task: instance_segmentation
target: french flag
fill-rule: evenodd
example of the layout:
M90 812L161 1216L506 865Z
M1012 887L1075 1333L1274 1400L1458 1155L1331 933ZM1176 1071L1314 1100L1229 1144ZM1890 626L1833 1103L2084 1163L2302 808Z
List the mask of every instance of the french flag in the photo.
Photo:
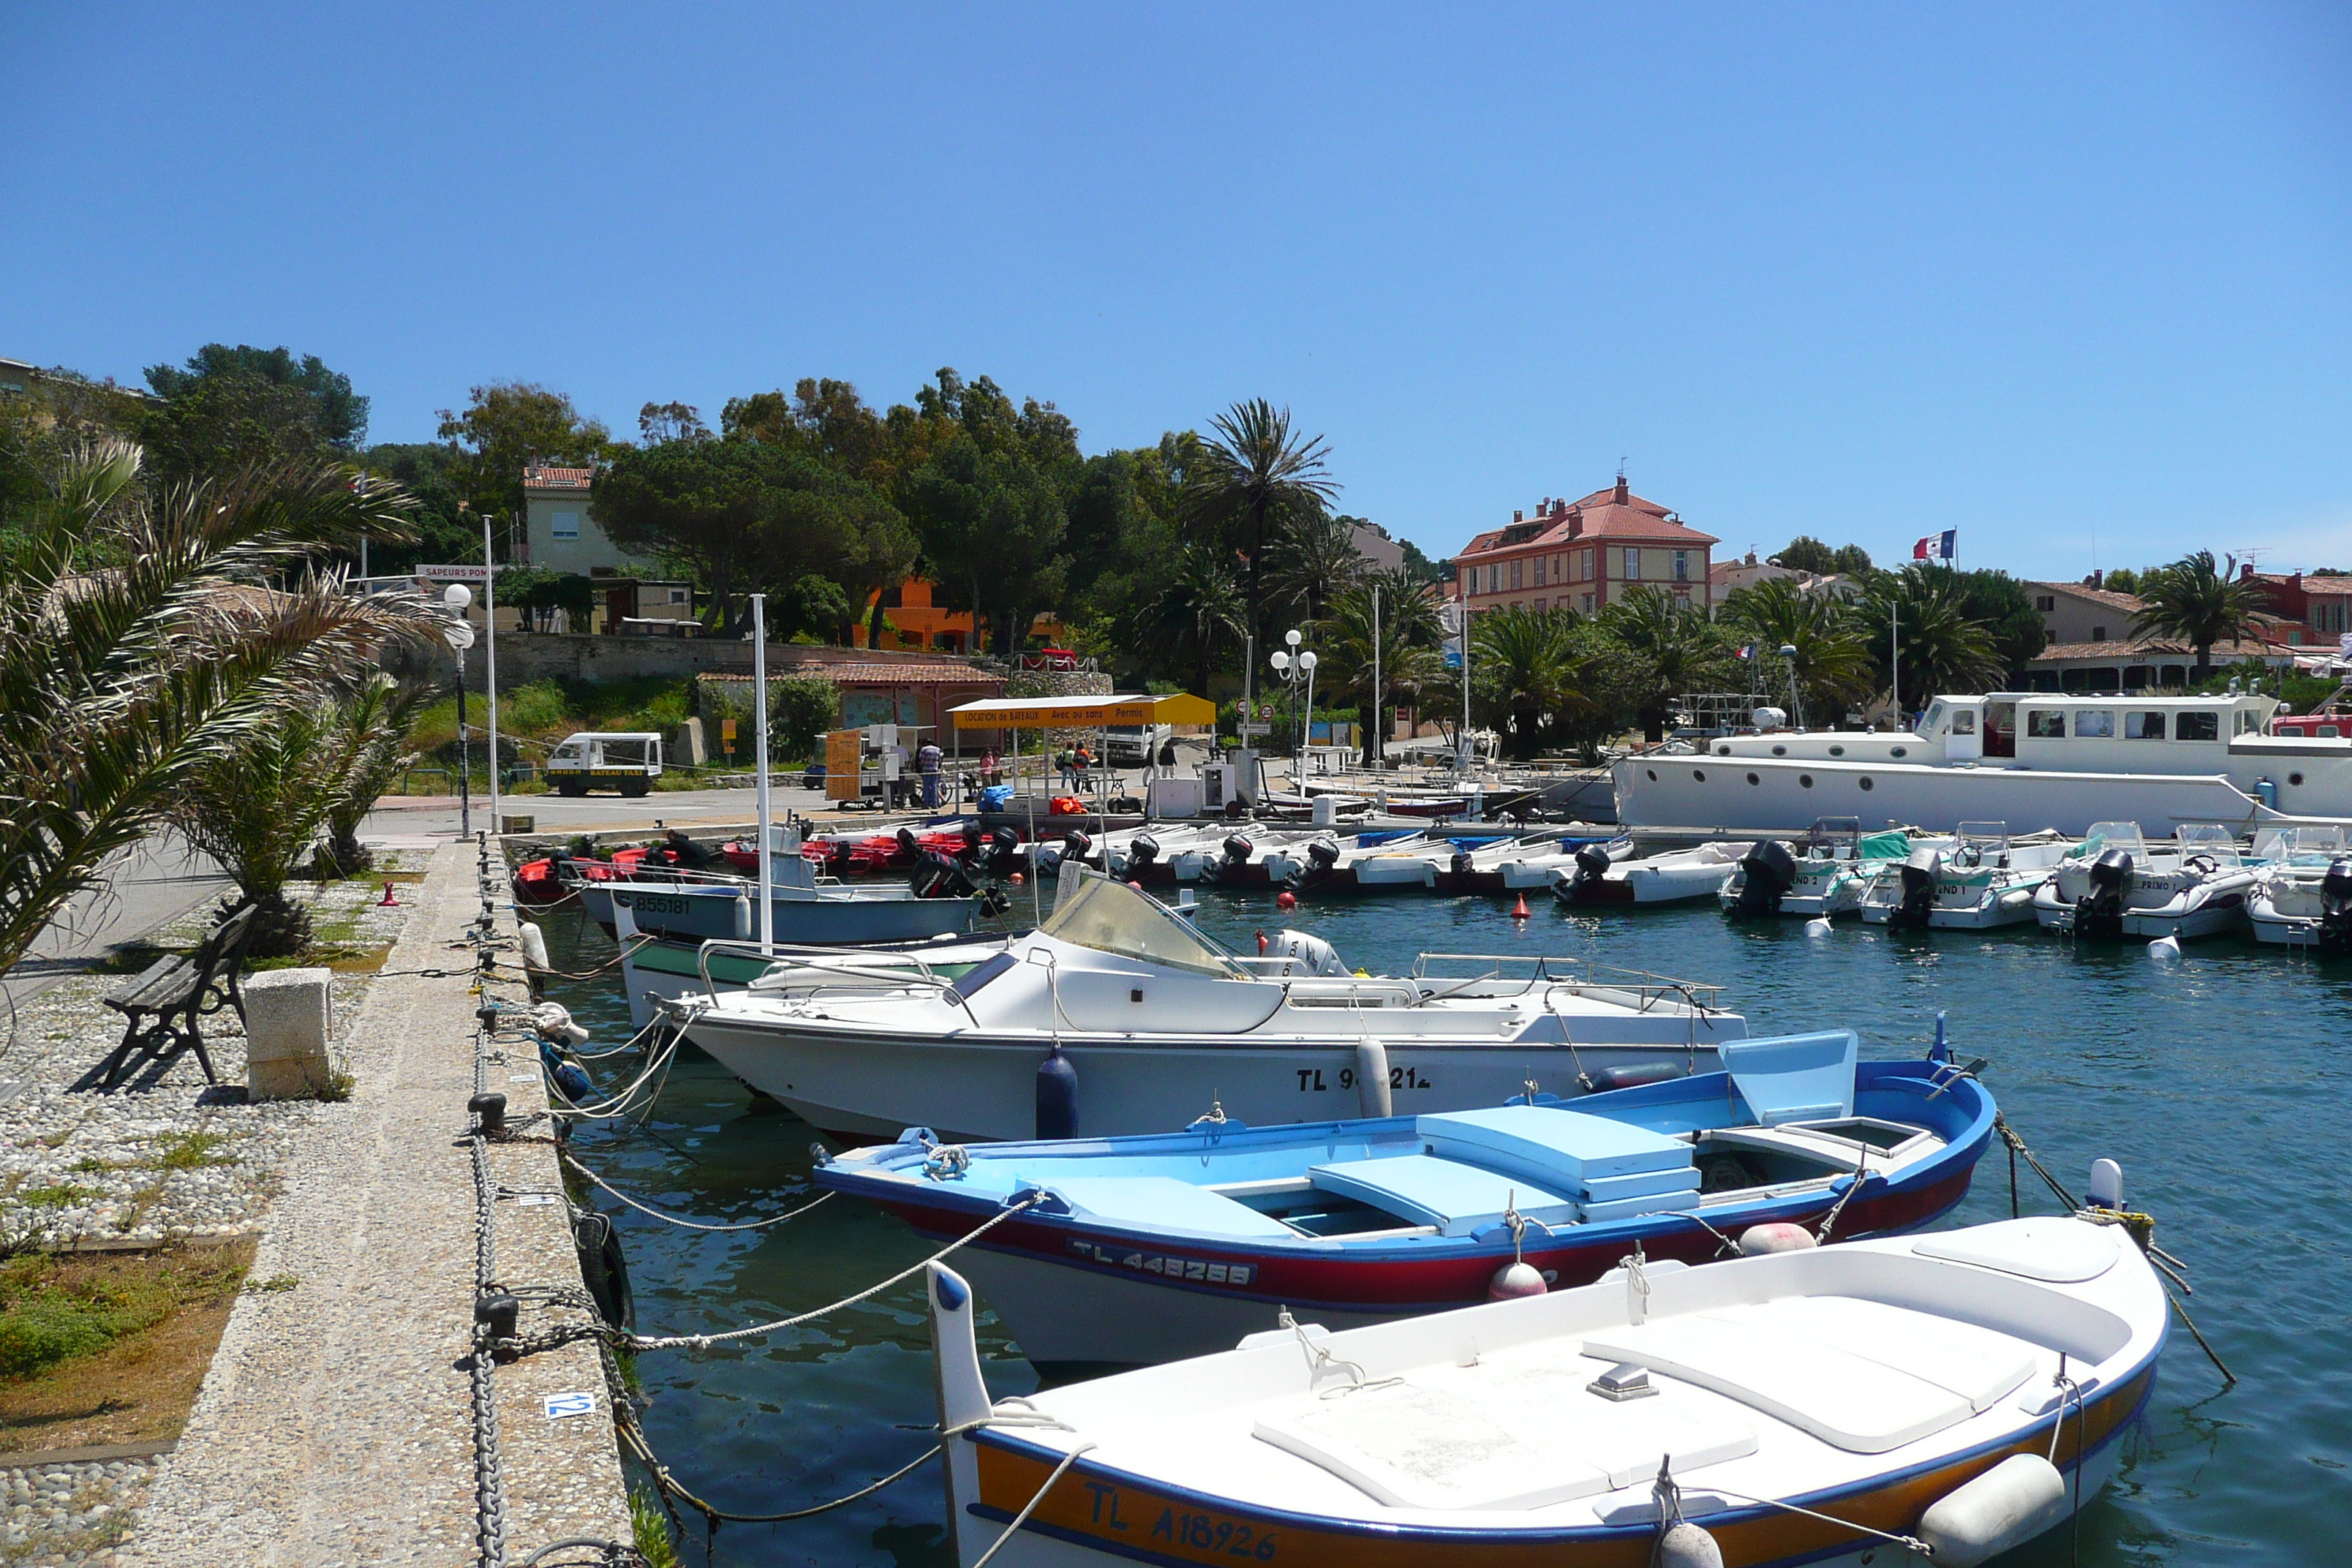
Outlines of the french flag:
M1913 553L1914 560L1952 561L1957 557L1957 531L1953 530L1923 538L1916 542Z

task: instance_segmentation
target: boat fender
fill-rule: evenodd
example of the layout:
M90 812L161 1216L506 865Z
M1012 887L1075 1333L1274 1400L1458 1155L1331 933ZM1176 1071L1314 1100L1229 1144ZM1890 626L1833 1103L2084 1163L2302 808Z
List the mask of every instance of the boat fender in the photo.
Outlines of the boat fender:
M2099 1158L2092 1163L2086 1197L2092 1206L2114 1212L2124 1210L2124 1176L2119 1163L2112 1159Z
M1360 1114L1368 1118L1387 1118L1393 1114L1389 1058L1384 1041L1368 1035L1358 1041L1355 1047L1355 1072L1360 1105Z
M1588 1092L1598 1093L1669 1081L1686 1076L1681 1068L1669 1063L1648 1064L1601 1068L1590 1074L1591 1088Z
M1930 1545L1937 1568L1972 1568L2033 1538L2064 1518L2067 1507L2067 1486L2059 1469L2042 1456L2029 1453L2012 1456L1931 1505L1922 1518L1918 1533Z
M1491 1302L1543 1295L1549 1288L1541 1273L1521 1259L1504 1266L1496 1273L1488 1286L1487 1298Z
M519 939L521 951L527 965L531 970L544 972L551 968L548 949L541 928L534 922L519 922Z
M1825 916L1815 916L1806 921L1803 929L1808 938L1820 938L1826 937L1832 933L1834 928L1831 920Z
M1041 1140L1066 1140L1077 1135L1077 1077L1074 1067L1055 1042L1037 1069L1034 1087L1035 1137Z
M1788 1222L1771 1222L1750 1226L1738 1237L1738 1250L1742 1257L1755 1257L1809 1249L1818 1246L1815 1237L1801 1226Z
M2169 962L2178 960L2181 955L2181 948L2176 935L2168 934L2148 943L2147 953L2151 962Z
M1725 1563L1719 1545L1710 1532L1684 1520L1669 1527L1658 1542L1654 1561L1661 1568L1722 1568Z
M635 1326L633 1290L620 1238L609 1216L594 1210L582 1210L574 1226L575 1248L583 1281L601 1317L609 1326L633 1331Z
M590 1037L590 1031L574 1022L566 1008L553 1002L541 1002L531 1008L530 1016L533 1028L543 1039L576 1044L585 1043Z

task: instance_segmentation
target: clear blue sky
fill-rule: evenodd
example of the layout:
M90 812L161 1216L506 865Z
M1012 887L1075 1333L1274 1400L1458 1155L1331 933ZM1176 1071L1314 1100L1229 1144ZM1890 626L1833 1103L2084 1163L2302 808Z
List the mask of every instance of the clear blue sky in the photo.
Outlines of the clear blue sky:
M814 374L852 379L876 404L904 400L941 364L1059 404L1092 449L1148 443L1244 396L1265 395L1329 437L1344 504L1442 555L1517 508L1605 485L1623 457L1635 487L1738 550L1809 531L1897 557L1923 532L1958 527L1963 562L2043 576L2257 545L2275 565L2352 564L2352 13L2323 5L2170 6L1076 7L112 6L0 3L0 353L130 380L213 339L316 352L373 397L375 439L423 439L474 383L516 377L561 389L624 434L648 398L702 406Z

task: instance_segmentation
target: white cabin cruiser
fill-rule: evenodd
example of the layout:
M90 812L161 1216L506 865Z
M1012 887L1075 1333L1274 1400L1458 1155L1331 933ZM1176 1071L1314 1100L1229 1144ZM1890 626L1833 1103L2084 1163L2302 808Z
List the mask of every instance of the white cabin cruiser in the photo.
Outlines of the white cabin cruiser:
M2160 834L2184 822L2220 822L2242 834L2260 826L2320 819L2352 822L2352 737L2265 732L2279 703L2269 695L2106 696L2006 692L1937 698L1912 732L1770 731L1706 741L1698 751L1653 751L1618 761L1612 772L1620 822L1631 825L1770 831L1834 812L1949 832L1962 820L2005 820L2082 835L2096 821L2130 818Z
M1893 877L1880 876L1864 892L1859 908L1865 922L1913 929L1988 929L2034 921L2034 893L2076 846L2060 836L2044 834L2012 841L2004 823L1962 823L1951 849L1925 846L1916 848Z
M2193 939L2219 934L2244 924L2258 868L2243 860L2230 829L2216 824L2183 825L2172 839L2147 843L2134 822L2096 823L2080 850L2060 863L2032 897L2034 914L2043 927L2078 936Z
M1658 904L1693 900L1717 896L1757 846L1748 841L1720 840L1633 859L1601 852L1601 846L1581 850L1551 873L1550 889L1561 903L1575 906Z
M2264 860L2249 898L2248 911L2258 942L2339 953L2352 952L2352 858L2341 828L2306 826L2278 831L2257 839L2257 858Z
M1864 894L1874 880L1905 862L1916 843L1903 828L1864 834L1858 817L1823 817L1814 822L1800 854L1778 839L1759 840L1747 847L1728 879L1720 884L1720 900L1727 912L1830 919L1859 910Z
M1221 948L1173 911L1123 883L1066 864L1057 905L1044 924L952 978L920 960L869 969L845 953L818 965L781 962L740 994L695 998L686 1034L743 1079L826 1131L869 1142L919 1123L953 1141L1171 1131L1209 1111L1260 1125L1370 1112L1366 1107L1431 1111L1490 1106L1528 1088L1569 1096L1717 1067L1717 1041L1745 1037L1744 1020L1715 1008L1713 988L1643 973L1605 972L1565 960L1425 954L1410 977L1298 973L1295 954L1242 957Z

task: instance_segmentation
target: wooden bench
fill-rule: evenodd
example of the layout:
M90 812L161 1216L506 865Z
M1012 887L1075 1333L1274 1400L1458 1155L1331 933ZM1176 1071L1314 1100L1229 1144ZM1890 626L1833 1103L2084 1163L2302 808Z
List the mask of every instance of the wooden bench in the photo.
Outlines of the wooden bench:
M215 929L193 954L164 957L102 998L104 1005L124 1015L127 1026L121 1042L96 1071L97 1086L109 1090L152 1061L161 1068L184 1050L193 1049L210 1084L219 1082L201 1036L201 1017L232 1005L243 1018L245 1008L238 980L256 908L248 904Z

